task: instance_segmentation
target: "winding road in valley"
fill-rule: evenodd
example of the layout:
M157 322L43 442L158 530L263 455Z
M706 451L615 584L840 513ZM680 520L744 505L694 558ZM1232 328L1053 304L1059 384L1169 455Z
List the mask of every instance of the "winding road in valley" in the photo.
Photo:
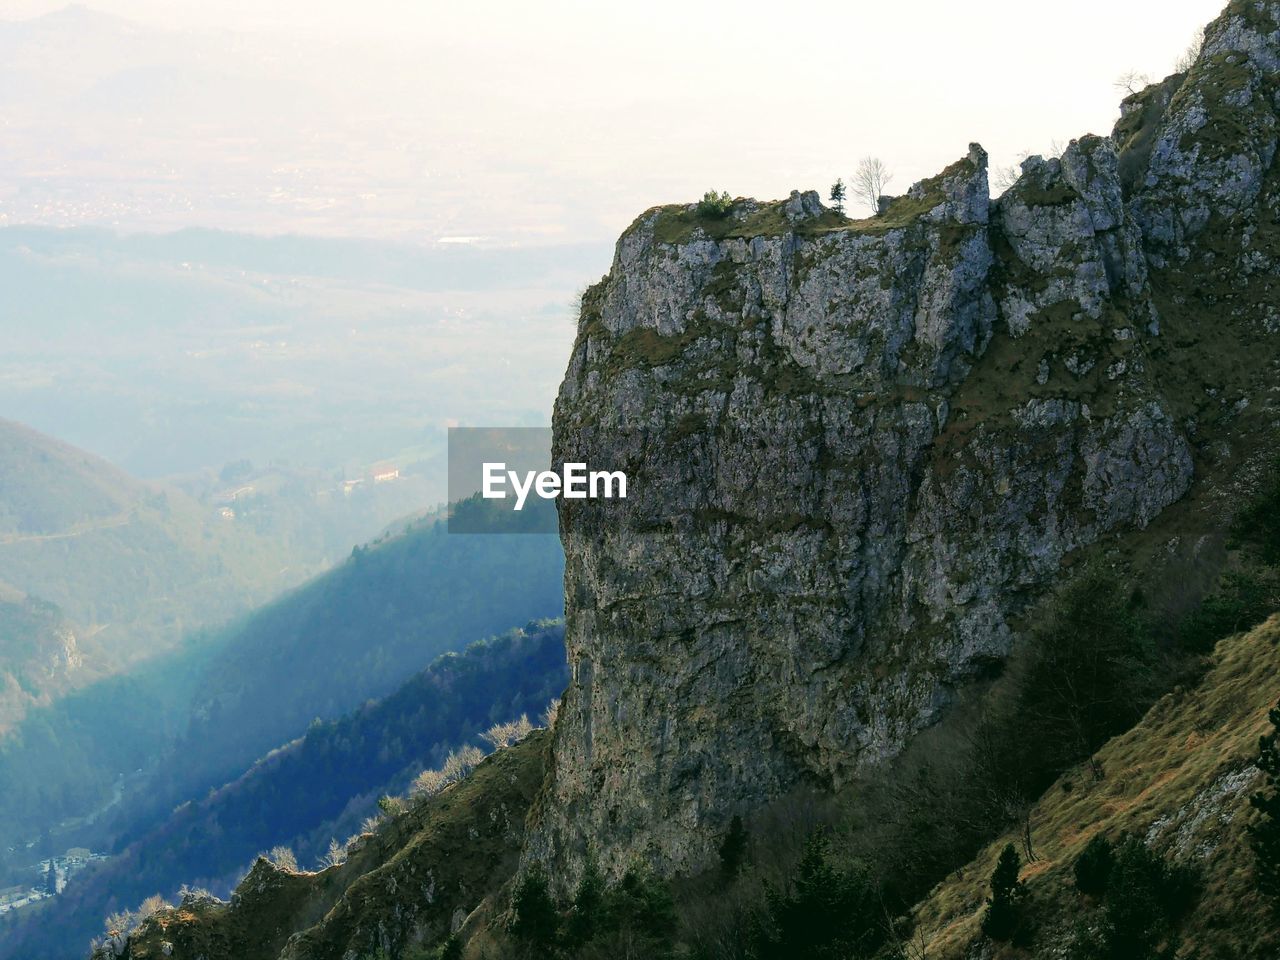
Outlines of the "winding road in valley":
M14 533L0 534L0 546L23 543L51 541L76 538L104 530L127 526L134 518L132 513L111 516L94 521L75 525L64 531L40 534L20 534Z

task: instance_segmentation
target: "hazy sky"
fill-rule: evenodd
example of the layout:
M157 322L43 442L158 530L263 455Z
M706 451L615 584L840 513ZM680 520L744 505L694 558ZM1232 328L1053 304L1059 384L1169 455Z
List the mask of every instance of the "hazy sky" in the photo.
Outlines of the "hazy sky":
M1120 98L1113 81L1128 69L1162 77L1223 0L1124 0L858 3L540 2L435 3L404 0L229 0L95 0L89 7L131 18L146 27L114 61L108 36L97 73L79 52L48 64L26 63L36 97L63 96L25 114L9 100L3 118L10 141L0 179L0 222L98 222L133 229L162 229L189 222L251 230L395 235L417 240L477 235L502 244L610 238L650 204L697 198L708 187L762 197L784 196L791 188L825 188L867 154L880 155L895 173L891 193L941 169L976 139L999 165L1087 132L1109 133ZM49 0L4 0L0 15L10 22L60 9Z

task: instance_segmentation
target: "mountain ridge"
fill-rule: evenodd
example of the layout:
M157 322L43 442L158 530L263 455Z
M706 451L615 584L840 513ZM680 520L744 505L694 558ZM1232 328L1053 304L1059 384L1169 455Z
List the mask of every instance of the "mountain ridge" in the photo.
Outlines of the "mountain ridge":
M1218 651L1264 684L1275 623L1238 639L1236 625L1275 609L1274 570L1250 583L1239 523L1279 445L1280 172L1276 169L1280 2L1233 0L1213 23L1191 68L1127 99L1113 137L1080 136L1057 158L1029 157L1016 184L993 200L980 145L863 221L848 220L808 191L771 204L748 199L651 208L620 236L610 273L583 294L578 332L553 417L554 463L588 461L625 470L637 494L621 502L561 501L570 684L552 728L543 784L530 798L516 865L463 896L450 924L396 919L434 897L372 869L355 898L306 901L333 924L299 925L280 957L543 956L782 956L828 932L825 956L912 956L895 938L911 930L863 864L835 861L831 846L858 831L829 812L867 797L926 734L950 734L950 787L989 772L975 762L987 748L1030 767L1044 755L1087 763L1135 741L1168 746L1150 733L1176 707L1230 697L1236 674L1218 672L1196 644L1227 636ZM1075 652L1103 687L1081 712L1036 725L1015 711L994 747L989 726L947 726L959 714L1025 710L1054 691L1029 687L1004 704L985 697L1033 677L1047 683ZM956 956L1060 956L1061 938L1008 945L972 923L990 882L991 849L963 871L961 891L936 909L965 927ZM993 839L1032 810L1064 806L984 781L972 785L985 807L965 839ZM183 907L159 913L119 946L124 957L142 957L188 933ZM943 794L905 811L923 842L966 861L945 834L952 797ZM1246 890L1252 874L1238 846L1214 905ZM940 764L922 763L901 790L927 795ZM1229 735L1233 711L1209 711L1206 734ZM1133 764L1153 792L1177 775ZM298 887L328 883L319 874L273 881ZM1216 922L1202 913L1182 925L1192 934ZM465 851L435 853L453 871ZM874 848L887 875L895 851ZM1132 856L1163 857L1154 841ZM1171 928L1151 948L1179 944ZM1272 685L1246 707L1280 696ZM433 835L428 817L413 837Z
M296 739L272 749L229 782L188 798L157 824L147 827L107 861L79 876L58 899L38 906L41 915L13 928L0 940L0 956L22 958L73 956L102 930L103 917L132 907L154 893L177 901L181 884L227 896L259 854L285 845L306 867L323 863L332 841L342 850L368 831L361 824L378 815L378 797L404 794L422 770L442 768L451 752L484 745L481 735L493 725L525 716L539 717L562 690L566 676L561 625L537 622L441 656L386 697L370 701L342 717L315 722Z

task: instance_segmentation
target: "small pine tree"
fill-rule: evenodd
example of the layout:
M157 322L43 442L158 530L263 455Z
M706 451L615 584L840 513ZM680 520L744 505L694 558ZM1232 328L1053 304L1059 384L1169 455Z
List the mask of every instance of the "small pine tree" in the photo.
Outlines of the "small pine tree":
M573 900L573 909L566 926L566 940L571 951L577 949L594 939L602 924L602 916L606 887L603 875L593 853L589 853Z
M50 859L46 875L46 893L52 896L58 894L57 883L57 872L53 860Z
M512 917L509 929L515 938L530 947L550 952L558 939L559 921L557 906L550 894L547 877L541 868L535 865L526 872L518 884L512 898Z
M729 828L719 848L721 875L725 883L731 883L737 878L745 861L748 847L748 833L740 816L734 815L730 823Z
M1106 948L1104 956L1107 960L1148 960L1164 954L1157 952L1159 945L1174 933L1177 923L1190 909L1199 893L1200 881L1196 872L1191 868L1170 863L1153 851L1138 836L1127 836L1115 847L1113 864L1109 872L1103 907L1101 931Z
M711 219L724 219L733 208L733 199L728 192L723 191L719 192L712 190L706 192L697 206L697 214L701 217Z
M1264 787L1250 796L1250 803L1261 815L1260 819L1249 827L1250 842L1256 859L1255 868L1259 890L1271 900L1276 911L1280 915L1280 702L1268 714L1273 729L1271 733L1260 738L1258 759L1254 762L1264 775Z
M463 954L463 949L462 942L456 934L452 934L447 939L440 947L437 956L439 960L462 960Z
M1105 899L1103 931L1108 957L1117 960L1144 960L1152 956L1166 924L1158 901L1163 864L1137 837L1127 837L1118 848Z
M1115 861L1114 849L1110 841L1101 834L1095 834L1074 864L1075 885L1080 892L1088 895L1097 896L1105 892L1110 873Z
M618 945L629 944L628 950L638 951L633 954L652 960L670 957L677 923L674 901L668 884L656 876L643 864L636 864L627 870L618 882L607 888L602 908L603 926L613 938L604 942Z
M992 895L988 902L988 908L982 924L983 933L994 941L1006 941L1012 938L1018 927L1020 919L1020 907L1024 888L1019 879L1021 859L1013 844L1006 844L999 857L991 878Z
M389 819L395 819L404 813L406 808L403 801L400 797L384 795L378 799L378 806L381 812Z
M752 956L760 960L790 960L801 957L811 960L844 960L874 956L887 938L879 892L867 871L858 864L846 870L833 863L828 842L820 835L814 835L806 842L803 855L787 892L766 888L766 909L754 919L750 935Z
M840 213L844 213L844 202L847 194L846 187L842 178L838 178L830 189L830 199L833 204L835 210Z

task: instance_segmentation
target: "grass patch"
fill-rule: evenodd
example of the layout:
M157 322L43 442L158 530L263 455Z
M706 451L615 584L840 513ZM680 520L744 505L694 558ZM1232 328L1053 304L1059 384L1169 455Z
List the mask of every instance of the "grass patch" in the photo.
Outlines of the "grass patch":
M1266 85L1260 84L1254 95L1254 102L1244 108L1227 102L1227 97L1247 91L1255 84L1255 78L1241 53L1224 52L1199 62L1190 75L1192 82L1182 87L1174 99L1176 103L1182 96L1192 97L1198 92L1202 97L1207 121L1199 129L1184 133L1179 144L1183 150L1190 151L1198 145L1204 157L1224 159L1238 153L1249 146L1263 128L1257 100L1266 101ZM1261 106L1269 115L1271 107L1265 101Z
M915 185L907 194L892 198L886 210L877 216L854 222L849 225L852 232L870 235L881 235L891 230L906 228L947 200L943 185L949 179L961 176L971 176L975 171L974 164L966 157L951 164L938 174Z
M1013 195L1029 206L1058 206L1068 204L1080 198L1079 193L1061 178L1056 178L1051 184L1044 187L1023 181L1016 186Z
M943 184L953 177L973 175L975 168L966 156L951 164L938 174L919 183L906 195L893 198L885 212L877 216L855 221L833 210L825 210L820 216L793 222L786 215L786 200L756 204L741 199L735 200L725 215L713 215L698 205L669 205L648 210L629 228L628 233L652 217L654 238L660 243L677 245L701 238L717 240L788 235L811 236L835 232L847 232L873 236L909 226L947 200Z
M622 334L614 348L613 358L624 367L644 366L649 367L664 365L677 359L689 344L697 338L697 332L691 329L677 335L664 335L649 327L636 327Z
M813 235L840 229L852 223L847 217L833 210L826 210L820 216L793 222L787 218L784 207L787 201L773 201L742 210L746 201L737 200L725 216L710 216L695 205L672 205L656 208L653 224L654 237L660 243L678 245L702 238L717 240L792 235Z

